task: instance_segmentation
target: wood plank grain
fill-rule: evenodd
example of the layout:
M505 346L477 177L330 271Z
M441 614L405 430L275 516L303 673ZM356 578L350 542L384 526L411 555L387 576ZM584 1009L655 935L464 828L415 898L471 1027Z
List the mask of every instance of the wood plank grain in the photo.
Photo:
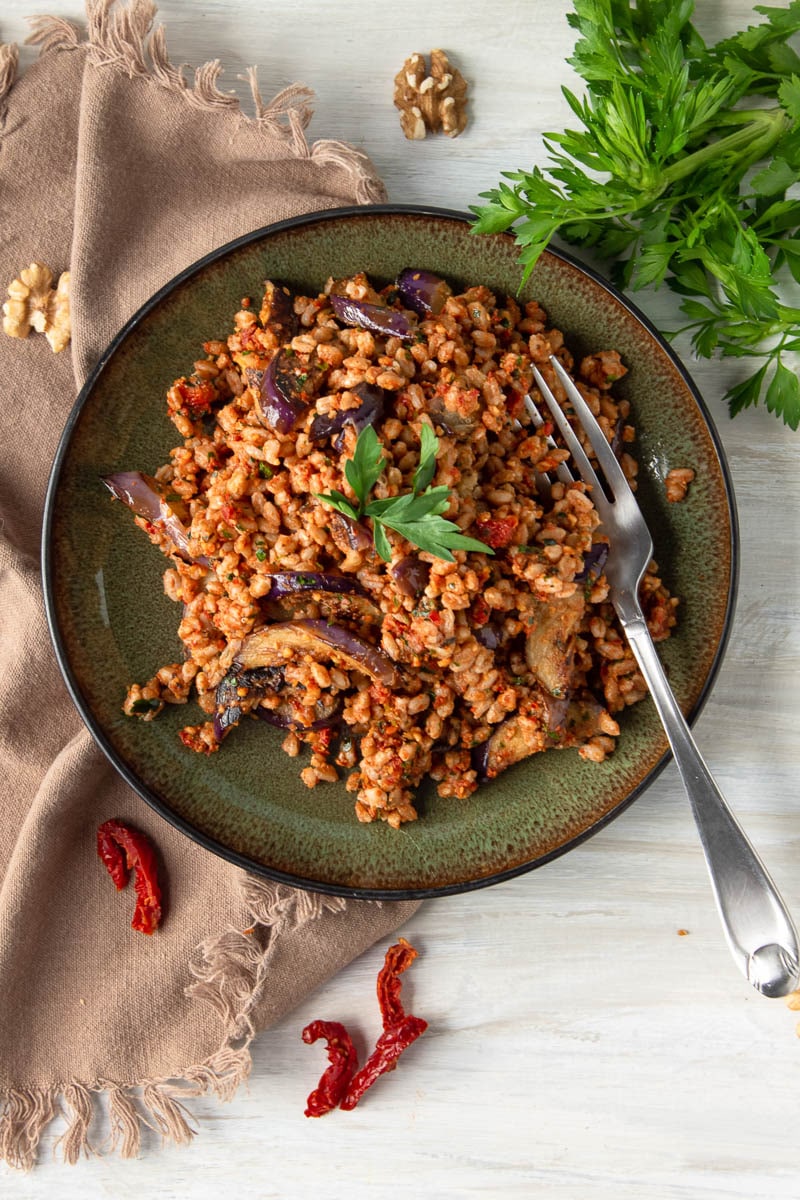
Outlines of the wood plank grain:
M405 932L422 953L407 984L414 1009L429 1018L430 1030L358 1109L313 1122L302 1117L305 1097L318 1077L321 1054L300 1041L302 1025L317 1016L346 1020L370 1044L377 1030L373 986L381 949L368 953L256 1042L251 1086L226 1107L208 1099L191 1103L201 1132L190 1149L158 1148L152 1134L139 1161L91 1160L70 1171L48 1159L57 1130L48 1138L42 1166L25 1180L0 1167L0 1182L15 1198L76 1200L113 1195L184 1197L332 1198L536 1196L554 1200L743 1200L800 1195L795 1113L800 1092L800 1040L793 1035L796 1018L782 1003L762 1000L740 979L724 946L691 819L674 770L669 768L628 812L592 840L541 870L491 889L424 905ZM506 170L542 160L542 134L569 121L560 85L574 86L566 0L402 4L273 0L266 6L221 0L192 5L171 0L159 6L173 60L195 64L220 56L227 82L248 104L247 86L235 77L256 61L264 97L299 79L318 92L311 136L344 138L368 150L385 180L392 200L465 209ZM695 731L712 768L795 911L800 911L800 803L797 786L800 655L798 528L800 485L797 438L762 411L727 420L720 397L741 371L736 364L693 363L686 343L677 342L717 422L735 482L742 534L741 596L726 661ZM406 143L391 102L392 79L407 53L445 47L472 83L471 126L460 139ZM753 20L746 0L700 0L696 19L705 36L716 38ZM23 39L31 0L4 0L0 18L2 40ZM637 301L661 327L676 321L676 299L666 292L638 294ZM80 20L79 0L51 0L47 10Z

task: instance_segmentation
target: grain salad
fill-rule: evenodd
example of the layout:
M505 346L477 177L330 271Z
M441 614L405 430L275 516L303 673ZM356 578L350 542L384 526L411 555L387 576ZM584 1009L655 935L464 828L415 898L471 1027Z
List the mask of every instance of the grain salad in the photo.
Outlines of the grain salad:
M416 819L415 794L426 776L436 781L439 796L457 801L522 758L551 749L571 750L598 764L615 748L621 710L645 697L646 687L610 604L603 566L608 547L588 488L581 482L562 483L552 473L568 454L553 442L551 425L535 428L525 398L537 394L531 367L536 364L560 402L566 398L549 360L553 353L574 377L635 488L629 403L613 393L627 369L614 349L600 348L577 362L539 304L496 295L480 283L460 292L427 271L407 269L391 286L380 287L363 274L328 281L320 294L300 295L269 281L260 300L243 299L227 338L203 342L203 356L167 392L167 412L182 439L152 477L133 470L105 478L110 491L134 510L136 522L167 557L164 591L180 608L179 634L185 657L128 688L123 711L149 722L168 704L197 703L200 714L179 733L188 751L216 754L243 723L257 719L283 729L283 748L309 789L343 778L361 822L383 819L395 827ZM653 639L669 637L677 606L651 562L640 591Z

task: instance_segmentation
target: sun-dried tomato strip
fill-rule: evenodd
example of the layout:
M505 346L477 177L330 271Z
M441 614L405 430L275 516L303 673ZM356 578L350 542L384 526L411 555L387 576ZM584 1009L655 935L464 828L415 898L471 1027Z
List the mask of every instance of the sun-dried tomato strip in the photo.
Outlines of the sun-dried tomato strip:
M97 830L97 851L117 889L121 890L125 888L129 880L129 873L124 855L119 845L106 827L112 822L108 822Z
M417 951L406 939L400 938L398 943L390 947L386 953L384 965L379 973L377 981L377 993L384 1030L398 1024L406 1015L400 997L403 983L399 977L411 964L417 956Z
M401 975L417 957L417 950L401 937L398 942L387 950L377 981L377 992L384 1029L364 1066L358 1069L357 1056L348 1031L341 1023L318 1020L306 1026L302 1034L304 1041L310 1044L322 1036L328 1040L328 1054L331 1065L321 1078L318 1087L309 1095L305 1112L306 1117L320 1116L338 1106L346 1110L353 1109L366 1091L383 1074L394 1069L400 1056L429 1026L424 1019L405 1013L401 999Z
M156 857L154 847L146 835L129 827L120 821L111 819L100 826L97 833L97 851L118 889L125 888L132 870L135 875L136 906L131 924L133 929L149 935L159 926L162 913L160 888L158 882Z
M316 1020L305 1027L302 1032L303 1041L311 1045L321 1037L327 1040L327 1051L330 1065L323 1074L316 1089L308 1096L305 1117L319 1117L338 1106L358 1065L356 1052L349 1034L345 1027L339 1022Z
M428 1024L424 1019L408 1014L400 1022L385 1029L378 1039L375 1048L363 1066L353 1077L340 1103L340 1107L345 1110L353 1110L368 1088L372 1086L381 1075L395 1068L400 1054L427 1029Z

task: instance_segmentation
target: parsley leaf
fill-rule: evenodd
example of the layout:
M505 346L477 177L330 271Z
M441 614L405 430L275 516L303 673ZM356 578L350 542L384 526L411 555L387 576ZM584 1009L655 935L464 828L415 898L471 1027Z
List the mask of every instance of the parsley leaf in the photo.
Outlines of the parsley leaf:
M436 458L439 446L439 439L428 424L424 423L421 428L421 441L420 460L413 479L413 491L417 493L425 490L431 484L436 468Z
M340 492L334 490L326 494L317 494L316 498L355 521L364 516L372 521L375 549L383 561L391 562L391 547L386 530L392 530L417 547L449 562L455 561L451 551L457 549L494 555L493 549L481 541L465 536L456 524L440 515L447 509L451 492L445 485L431 487L439 441L429 426L423 424L421 436L421 457L413 481L414 490L403 495L367 501L367 496L380 475L384 465L383 448L372 426L366 427L359 435L353 458L345 462L345 476L359 499L358 509Z
M327 494L317 494L316 498L322 501L353 520L358 520L361 514L361 510L355 508L349 500L340 492L335 489Z
M587 86L581 99L565 88L564 96L579 126L545 135L549 166L507 172L474 209L473 233L491 234L512 228L518 245L523 284L555 233L612 261L612 274L624 287L669 286L684 297L699 297L682 305L697 354L756 358L756 371L727 395L731 413L760 402L792 428L797 428L800 384L781 357L800 346L800 203L789 191L800 181L800 55L787 41L800 31L800 0L781 6L756 5L761 22L708 47L691 23L693 0L575 0L567 19L578 35L570 62ZM780 293L774 284L777 271L782 271Z
M359 436L353 457L345 462L345 477L358 498L361 513L367 497L382 472L385 460L382 446L373 427L368 424Z

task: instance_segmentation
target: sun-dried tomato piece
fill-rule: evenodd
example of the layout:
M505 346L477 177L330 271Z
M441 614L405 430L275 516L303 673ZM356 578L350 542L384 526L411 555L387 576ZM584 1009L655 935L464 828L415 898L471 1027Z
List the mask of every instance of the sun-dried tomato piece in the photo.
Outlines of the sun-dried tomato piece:
M475 526L479 538L494 549L503 548L510 543L518 523L518 518L514 515L502 518L494 518L488 513L482 513L475 519Z
M97 832L97 852L119 891L127 885L131 871L134 871L136 899L135 911L131 924L133 929L149 935L159 926L162 913L160 888L158 882L155 850L147 836L117 820L112 819L100 826Z
M330 1065L323 1074L316 1089L307 1097L306 1117L319 1117L338 1106L358 1065L357 1055L348 1031L340 1022L314 1020L301 1031L304 1042L311 1045L320 1038L327 1039L327 1051Z
M196 419L209 412L213 403L218 397L217 391L213 384L208 381L194 381L181 377L175 381L168 394L168 404L170 409L181 413L191 419Z
M129 871L127 865L126 858L119 845L110 834L105 826L101 826L98 830L97 837L97 850L99 855L118 890L124 889L129 881Z
M384 1030L399 1023L406 1015L400 997L402 986L400 975L405 972L418 955L416 949L405 939L401 937L398 942L387 950L385 960L377 979L377 993Z
M403 1051L427 1029L428 1025L424 1019L405 1013L400 996L402 984L400 978L417 956L417 950L401 937L399 942L389 948L377 980L377 994L384 1028L363 1068L358 1069L357 1056L347 1029L338 1022L314 1021L303 1030L303 1040L310 1044L322 1036L328 1039L328 1053L331 1065L322 1077L318 1086L308 1097L305 1115L311 1117L320 1116L337 1106L349 1111L355 1107L367 1089L383 1074L393 1069Z
M396 1024L388 1026L377 1040L375 1048L363 1066L352 1078L340 1103L340 1107L345 1110L353 1110L368 1088L372 1086L381 1075L395 1068L400 1054L427 1029L428 1023L423 1019L409 1014L405 1016Z

